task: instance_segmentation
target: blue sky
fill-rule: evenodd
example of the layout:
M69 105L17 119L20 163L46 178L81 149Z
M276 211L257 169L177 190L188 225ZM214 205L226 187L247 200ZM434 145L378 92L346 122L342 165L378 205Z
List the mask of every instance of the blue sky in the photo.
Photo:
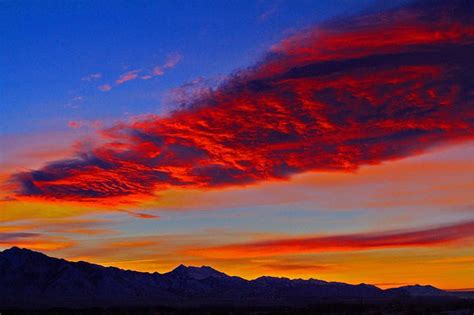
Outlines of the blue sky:
M312 1L144 1L46 1L4 2L0 4L2 15L0 22L3 50L0 60L2 123L1 132L5 134L26 133L41 130L61 130L67 128L68 120L85 119L120 119L129 115L155 112L159 113L165 93L171 89L198 78L213 79L254 63L265 53L272 44L295 31L331 17L354 13L373 5L374 1L327 1ZM115 81L122 74L133 69L149 69L164 62L170 54L180 54L182 58L177 66L163 76L146 81L138 80L127 83L107 93L98 90L97 86ZM93 82L81 81L84 76L100 72L101 79Z

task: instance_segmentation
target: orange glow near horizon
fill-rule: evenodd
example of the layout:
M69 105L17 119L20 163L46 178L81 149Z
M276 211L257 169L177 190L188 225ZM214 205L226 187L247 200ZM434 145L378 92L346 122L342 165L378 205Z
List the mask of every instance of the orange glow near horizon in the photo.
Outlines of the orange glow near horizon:
M399 222L393 221L374 224L370 233L382 232L383 242L390 242L386 246L373 239L373 244L351 245L326 230L321 237L343 244L332 248L323 243L317 250L290 246L285 250L256 249L257 257L243 247L234 253L232 245L245 239L249 244L263 242L273 239L298 238L298 234L248 234L243 231L228 236L217 244L218 239L212 234L154 235L129 238L111 227L107 220L86 218L91 215L126 216L142 222L140 217L108 209L73 208L69 203L42 202L32 203L12 200L1 202L7 211L2 214L1 233L39 233L27 238L9 240L1 243L2 247L18 246L46 252L53 256L88 261L109 266L148 272L167 272L182 263L190 265L209 265L226 273L250 279L265 275L299 278L315 278L332 281L373 283L383 288L415 283L430 284L446 289L459 289L473 287L472 279L474 256L472 230L466 223L450 227L457 235L445 229L446 240L436 228L444 224L427 224L418 223L407 230L426 229L413 234L423 233L428 243L413 244L402 235L398 235L406 240L395 245L395 240L385 233L401 228L403 233L405 219L401 217ZM373 201L350 198L354 203L336 199L340 191L359 193L356 188L362 185L374 185L379 188L374 194L380 196L395 194L396 190L409 187L420 191L431 190L441 184L430 178L444 178L445 182L439 195L427 195L418 203L420 218L415 216L411 220L423 222L423 217L431 212L430 208L437 204L453 208L445 211L446 215L467 215L473 211L462 206L469 204L474 167L469 161L474 157L474 146L467 144L436 151L424 155L371 167L365 167L353 174L339 174L335 173L298 175L288 182L268 183L249 188L227 188L218 192L210 190L176 190L162 196L152 203L144 203L139 211L150 211L154 215L158 213L166 218L165 214L192 213L199 214L203 211L194 209L207 208L217 216L221 207L240 207L249 203L258 204L260 196L270 196L264 201L275 205L290 204L306 195L305 191L321 191L327 200L334 200L331 205L343 213L352 207L372 207L388 213L392 212L391 208L413 203L413 198L409 195L400 194L395 204L386 203L380 208L380 200L374 205ZM289 199L281 192L296 189L300 192ZM379 186L388 177L392 179L387 187ZM450 185L450 178L456 179L457 185ZM81 244L84 235L91 239ZM46 236L53 231L58 237ZM314 195L314 203L320 198ZM404 283L397 280L403 276ZM430 233L439 240L431 238Z

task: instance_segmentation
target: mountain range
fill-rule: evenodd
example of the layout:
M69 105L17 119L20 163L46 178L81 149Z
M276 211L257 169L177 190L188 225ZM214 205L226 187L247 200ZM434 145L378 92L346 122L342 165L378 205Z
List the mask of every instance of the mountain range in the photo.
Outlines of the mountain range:
M194 267L181 265L167 273L147 273L102 266L85 262L71 262L63 259L53 258L41 253L15 247L0 252L0 308L28 308L77 307L141 306L158 305L173 307L180 306L190 306L197 307L210 305L225 306L259 305L263 306L282 305L305 305L321 301L346 301L350 300L373 301L417 296L450 297L452 293L429 286L416 285L384 290L370 284L361 284L355 285L311 279L307 280L270 277L266 276L251 280L225 274L208 266Z

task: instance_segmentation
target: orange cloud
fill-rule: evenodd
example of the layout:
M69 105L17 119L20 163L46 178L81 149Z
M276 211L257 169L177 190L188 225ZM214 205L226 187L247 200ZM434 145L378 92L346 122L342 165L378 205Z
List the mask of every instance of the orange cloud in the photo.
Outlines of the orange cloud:
M47 251L63 249L70 247L75 243L68 239L61 237L51 237L42 235L37 233L19 232L11 232L9 233L0 233L0 246L7 247L11 247L15 246L37 250L43 251Z
M286 273L291 272L297 271L314 272L318 272L327 269L331 267L325 265L303 264L289 264L281 263L275 262L277 263L268 264L264 264L260 266L263 270L267 269L271 271L278 271Z

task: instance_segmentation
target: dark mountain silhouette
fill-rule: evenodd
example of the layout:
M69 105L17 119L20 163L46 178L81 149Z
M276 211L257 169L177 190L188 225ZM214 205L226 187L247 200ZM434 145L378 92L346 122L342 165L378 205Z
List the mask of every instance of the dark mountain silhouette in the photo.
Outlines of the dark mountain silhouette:
M354 300L373 301L396 297L417 296L448 296L452 294L430 286L409 286L387 290L383 290L372 285L364 284L354 285L312 279L308 280L267 277L261 277L254 280L247 280L239 277L229 276L210 267L188 267L181 265L170 272L162 274L130 271L111 267L105 267L85 262L70 262L63 259L53 258L38 252L15 247L0 252L0 307L5 308L87 307L100 306L149 306L154 305L171 306L204 306L208 305L227 306L258 305L266 306L283 305L303 305L325 300Z
M437 288L430 285L411 285L407 286L403 286L398 288L389 289L385 291L390 292L397 294L398 295L421 296L429 296L433 297L438 296L447 296L452 295L451 293Z

